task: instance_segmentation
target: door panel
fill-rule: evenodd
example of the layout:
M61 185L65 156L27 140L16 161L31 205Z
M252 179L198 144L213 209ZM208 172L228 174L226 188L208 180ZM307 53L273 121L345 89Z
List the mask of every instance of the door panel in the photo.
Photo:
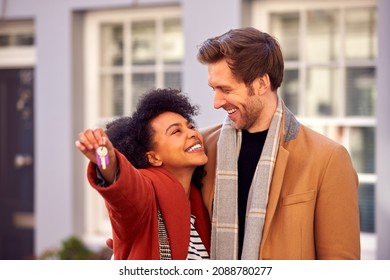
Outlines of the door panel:
M34 158L33 150L34 144L33 87L34 73L33 69L0 69L0 190L0 259L29 259L33 257L34 239Z

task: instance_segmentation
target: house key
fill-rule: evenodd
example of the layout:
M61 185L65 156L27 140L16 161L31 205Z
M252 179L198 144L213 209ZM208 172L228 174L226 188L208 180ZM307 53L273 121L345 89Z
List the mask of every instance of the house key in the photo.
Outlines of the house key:
M99 146L96 150L97 161L97 165L100 167L101 166L103 170L106 169L106 168L109 163L108 151L106 147L103 145L104 146Z

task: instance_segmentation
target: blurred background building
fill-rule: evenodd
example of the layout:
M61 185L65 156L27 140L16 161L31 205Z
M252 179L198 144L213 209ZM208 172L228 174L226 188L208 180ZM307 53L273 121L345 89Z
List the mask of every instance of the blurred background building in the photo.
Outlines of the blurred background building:
M87 185L85 173L87 163L74 146L78 133L88 127L104 126L106 122L117 116L131 113L140 94L154 87L176 87L189 94L193 102L201 106L201 113L197 120L198 126L206 126L222 121L225 113L212 109L213 95L207 84L207 68L196 61L197 46L207 38L221 34L232 28L252 26L272 34L279 40L285 57L285 78L279 93L301 122L343 144L350 153L359 176L359 203L361 223L362 259L390 259L390 170L388 166L390 135L390 94L390 32L390 1L384 0L272 0L75 0L61 1L39 0L0 0L0 259L17 259L36 258L48 250L59 247L62 241L70 236L77 236L91 248L105 247L105 239L111 236L110 226L102 199Z

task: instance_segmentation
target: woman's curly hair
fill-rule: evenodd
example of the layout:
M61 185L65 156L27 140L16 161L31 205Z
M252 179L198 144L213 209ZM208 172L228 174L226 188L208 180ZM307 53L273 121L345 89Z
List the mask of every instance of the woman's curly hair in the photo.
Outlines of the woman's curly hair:
M166 89L154 89L142 95L132 116L123 116L111 122L106 125L106 132L114 147L126 157L136 169L145 168L150 165L147 159L146 153L152 149L154 144L153 139L154 132L150 124L150 121L164 112L173 112L179 114L194 125L193 117L199 114L199 107L190 103L189 98L178 90L168 88ZM193 182L200 188L200 180L203 175L203 168L198 167L194 173L193 178Z

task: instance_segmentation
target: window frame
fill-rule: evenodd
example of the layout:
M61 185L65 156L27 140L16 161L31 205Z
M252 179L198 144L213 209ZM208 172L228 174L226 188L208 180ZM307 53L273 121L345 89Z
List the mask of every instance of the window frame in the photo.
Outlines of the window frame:
M104 24L114 24L121 23L123 26L123 33L124 47L131 44L128 34L131 22L144 21L149 21L153 20L156 24L157 32L157 44L162 44L162 23L164 19L181 19L181 9L177 6L164 6L162 7L139 8L115 10L105 10L88 12L85 17L84 55L85 75L85 98L84 117L86 127L104 127L106 123L116 116L103 118L99 116L99 107L100 85L99 80L102 74L112 74L119 73L123 74L124 100L124 114L130 113L133 106L129 87L131 83L131 74L140 73L146 70L149 73L156 73L156 87L162 87L162 76L171 70L182 72L182 66L168 65L163 67L161 64L157 63L154 68L154 72L150 72L150 66L135 66L136 72L132 71L129 61L129 49L124 48L124 59L123 66L105 67L101 66L101 59L100 55L101 49L100 27ZM85 194L84 213L86 222L85 227L84 237L87 242L94 244L103 244L107 238L112 236L111 230L111 226L104 201L96 191L92 189L85 178ZM85 160L85 166L89 161Z
M0 67L5 68L16 68L24 66L30 67L36 64L36 50L35 45L23 46L16 46L12 45L14 46L0 47ZM5 22L0 25L0 35L6 34L9 35L14 35L22 33L29 33L35 36L35 29L33 21L27 20L25 21L13 21Z

